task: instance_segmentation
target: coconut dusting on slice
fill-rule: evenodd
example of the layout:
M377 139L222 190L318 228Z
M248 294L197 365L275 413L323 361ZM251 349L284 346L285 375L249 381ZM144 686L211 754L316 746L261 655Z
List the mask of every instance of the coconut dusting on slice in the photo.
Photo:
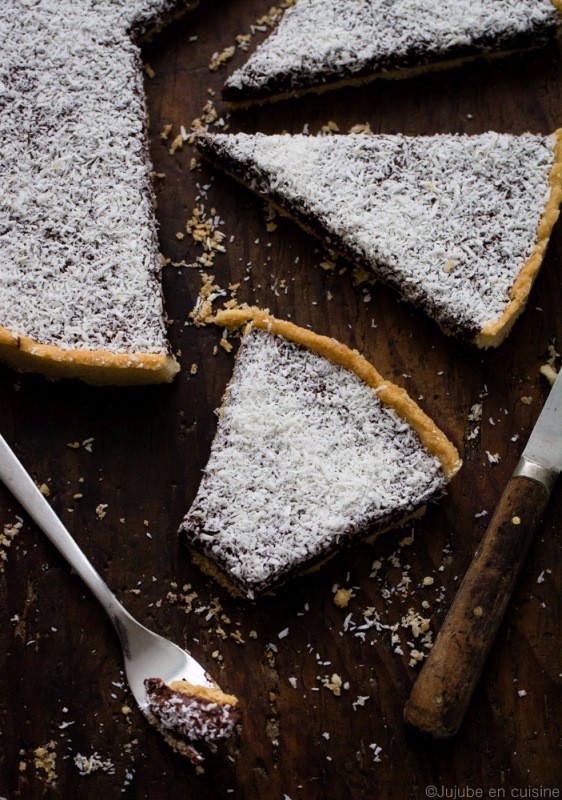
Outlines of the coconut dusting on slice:
M85 3L70 0L32 3L4 0L0 25L2 113L0 120L0 327L22 337L64 349L120 354L167 354L157 239L145 128L146 114L139 49L132 36L157 24L174 3L169 0L144 0Z
M404 518L440 492L461 464L455 449L408 397L412 419L418 412L441 445L446 442L450 466L446 472L439 458L423 446L415 428L377 395L388 390L391 384L375 390L350 370L296 342L255 327L242 339L234 374L220 412L219 426L196 499L182 525L189 545L215 563L246 596L253 597L369 531L378 530ZM366 364L362 358L332 340L333 346Z
M485 346L500 344L523 307L540 264L560 204L562 176L560 134L516 136L489 132L478 136L446 135L411 137L400 135L358 135L319 137L300 135L206 135L197 143L202 152L256 191L279 205L302 225L323 238L332 248L365 265L434 319L446 331Z
M539 46L555 36L560 20L558 0L414 0L298 0L293 7L287 9L279 25L262 45L251 55L246 64L227 79L223 91L224 98L235 102L248 102L314 87L324 87L374 75L398 77L403 73L449 61Z

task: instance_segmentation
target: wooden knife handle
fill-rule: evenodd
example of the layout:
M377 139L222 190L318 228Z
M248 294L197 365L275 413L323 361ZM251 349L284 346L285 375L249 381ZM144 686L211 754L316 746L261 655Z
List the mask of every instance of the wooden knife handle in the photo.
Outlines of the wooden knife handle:
M428 658L414 686L404 711L404 719L408 725L419 731L441 739L452 737L459 729L495 637L536 530L549 498L549 493L543 485L524 477L512 477L506 488L479 548L465 576Z

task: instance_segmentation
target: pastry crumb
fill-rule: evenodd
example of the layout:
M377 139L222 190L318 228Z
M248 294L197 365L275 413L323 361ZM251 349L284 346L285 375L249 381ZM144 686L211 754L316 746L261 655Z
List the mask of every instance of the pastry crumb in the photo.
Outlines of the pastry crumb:
M334 595L333 599L333 603L339 608L346 608L354 594L352 590L343 588L338 588Z
M183 148L184 141L183 137L181 133L176 136L172 142L169 150L169 154L173 156L177 150Z
M322 680L322 685L334 694L334 696L341 696L342 689L347 690L349 689L349 682L343 682L341 677L337 673L333 673L331 677L326 675Z
M34 764L39 776L43 778L47 784L52 784L57 781L58 776L56 772L56 743L52 740L45 745L34 748Z
M22 521L18 520L17 522L10 524L5 524L0 535L0 575L4 572L6 563L8 559L8 552L15 538L19 533L23 525Z
M169 138L170 133L172 129L172 124L166 124L160 134L161 139L165 141Z
M240 34L235 37L236 43L241 50L246 51L248 50L250 46L251 34Z
M369 123L367 122L353 125L349 130L349 134L368 134L366 135L373 134Z
M553 386L555 381L558 376L558 372L554 368L553 366L547 363L541 366L539 371L549 382Z
M331 120L321 127L321 132L326 134L335 133L339 132L339 127L336 122Z
M235 50L235 45L227 46L223 51L214 53L208 66L209 70L213 72L216 71L234 56Z

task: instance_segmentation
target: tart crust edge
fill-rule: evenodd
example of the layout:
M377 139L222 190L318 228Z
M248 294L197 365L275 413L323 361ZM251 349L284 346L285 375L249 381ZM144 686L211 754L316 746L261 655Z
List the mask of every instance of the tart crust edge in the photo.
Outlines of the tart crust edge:
M284 576L277 582L266 588L256 590L252 587L253 595L248 594L247 587L235 582L222 566L209 555L188 543L193 563L206 575L212 578L220 585L229 592L232 597L247 600L252 600L259 595L275 595L277 591L291 579L300 577L317 572L326 564L335 557L338 551L335 549L325 554L313 563ZM378 537L393 530L401 528L413 520L423 517L427 508L426 503L402 518L369 533L358 539L357 543L373 544Z
M504 341L516 320L525 308L532 287L541 266L553 227L557 220L560 212L559 208L562 201L562 128L558 128L552 135L556 138L553 164L550 171L549 178L550 194L537 229L537 236L533 251L521 269L512 287L510 294L510 302L500 317L485 324L476 336L475 343L480 348L496 347ZM562 0L558 0L560 9L562 9Z
M171 382L179 370L179 366L174 356L166 353L117 353L99 350L64 349L56 345L42 344L29 337L19 335L0 325L0 361L20 371L29 372L38 372L51 379L70 378L79 378L87 383L95 385L139 385Z

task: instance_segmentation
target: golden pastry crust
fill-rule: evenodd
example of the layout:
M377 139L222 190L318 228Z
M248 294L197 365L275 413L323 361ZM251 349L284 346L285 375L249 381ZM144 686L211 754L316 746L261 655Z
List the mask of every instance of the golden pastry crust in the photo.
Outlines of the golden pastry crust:
M94 385L139 385L171 382L179 370L179 365L173 356L163 353L114 353L101 350L94 351L84 350L66 350L55 345L42 344L28 337L18 335L0 326L0 361L22 371L39 372L51 379L70 378L79 378L85 382Z
M370 363L357 352L331 338L317 334L287 321L277 319L266 312L256 308L222 310L208 320L222 327L231 328L238 328L248 323L256 327L282 336L315 352L352 372L369 386L377 391L377 395L383 403L389 406L415 430L424 447L441 462L443 471L449 480L458 471L462 463L458 451L454 446L412 399L405 390L384 379Z
M227 575L215 562L190 546L188 544L192 562L206 575L212 578L230 594L234 598L247 600L247 596L243 592Z
M555 130L556 142L554 153L554 162L549 175L549 184L551 188L550 196L545 208L537 230L537 239L533 252L522 268L513 285L510 295L510 302L501 317L483 326L474 342L481 348L495 347L502 343L510 331L514 323L525 307L532 287L541 266L552 229L559 216L559 207L562 200L562 128ZM562 0L556 0L555 5L562 12Z
M220 705L236 705L239 699L233 695L227 694L217 687L213 688L199 685L194 685L184 680L178 680L168 684L172 690L176 691L206 702L211 702Z

